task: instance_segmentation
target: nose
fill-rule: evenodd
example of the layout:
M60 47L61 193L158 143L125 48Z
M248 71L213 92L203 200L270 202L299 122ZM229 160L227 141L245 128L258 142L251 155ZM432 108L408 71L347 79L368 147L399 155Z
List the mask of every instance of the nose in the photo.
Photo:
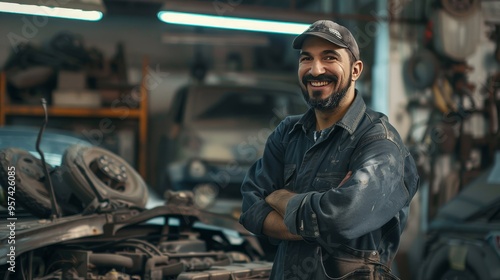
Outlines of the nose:
M311 66L310 73L315 77L325 73L326 72L324 67L320 60L314 60Z

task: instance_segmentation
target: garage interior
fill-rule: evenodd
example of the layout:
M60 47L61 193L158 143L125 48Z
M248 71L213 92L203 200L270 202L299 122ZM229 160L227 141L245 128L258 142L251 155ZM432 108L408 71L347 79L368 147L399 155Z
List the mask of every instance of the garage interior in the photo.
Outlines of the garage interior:
M500 0L382 0L329 1L325 0L269 0L92 0L103 17L93 21L4 12L0 1L0 132L0 149L27 141L33 146L45 114L41 99L47 102L48 121L46 125L46 137L52 137L50 133L67 133L114 154L128 163L145 182L151 195L165 200L165 192L172 187L168 172L183 172L165 155L176 152L167 141L183 127L172 120L183 112L182 92L190 85L202 90L205 84L215 84L230 80L240 84L271 83L296 87L298 52L291 47L295 33L284 34L266 31L253 31L170 23L160 20L159 11L169 11L298 23L306 26L319 19L331 19L348 27L358 42L365 70L356 85L368 106L387 115L405 141L417 163L421 180L419 192L413 200L408 226L404 231L394 270L401 279L500 279L500 138L498 133L500 101ZM238 138L239 143L263 142L263 133L272 129L267 118L261 128ZM229 179L240 167L236 161L227 161L223 171L212 176L213 181ZM10 137L14 127L30 131L32 136ZM200 144L195 136L180 144L194 150ZM224 139L206 154L224 154ZM57 7L85 2L53 0L51 5ZM215 191L215 195L239 191L223 186ZM237 219L239 210L231 207L225 214ZM190 164L196 173L205 167ZM213 196L213 188L200 189ZM113 160L102 159L112 169ZM1 204L6 208L5 193Z

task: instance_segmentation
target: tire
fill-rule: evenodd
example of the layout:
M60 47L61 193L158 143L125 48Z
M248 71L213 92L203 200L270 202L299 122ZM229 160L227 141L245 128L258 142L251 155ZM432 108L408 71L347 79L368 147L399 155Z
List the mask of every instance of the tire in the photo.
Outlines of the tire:
M25 209L35 216L42 218L46 218L50 216L51 212L51 202L49 193L46 188L44 182L45 175L43 170L43 166L41 160L37 158L27 151L19 148L5 148L0 151L0 183L5 191L10 192L8 190L13 178L15 183L14 189L16 202ZM52 167L47 164L49 171ZM12 176L9 180L9 171Z
M127 207L144 209L148 199L148 190L146 185L141 176L123 159L117 155L107 150L95 146L91 147L76 144L69 147L65 152L63 156L61 167L64 171L62 176L65 182L73 189L72 192L76 194L85 207L95 204L96 197L99 203L106 202L114 207ZM109 171L104 171L107 166ZM101 164L101 160L107 163Z
M472 246L468 246L468 250L464 269L462 270L453 269L450 264L449 257L450 246L446 245L442 245L439 249L434 250L427 256L425 261L420 269L419 280L483 280L490 279L488 267L485 266L484 255L479 248Z

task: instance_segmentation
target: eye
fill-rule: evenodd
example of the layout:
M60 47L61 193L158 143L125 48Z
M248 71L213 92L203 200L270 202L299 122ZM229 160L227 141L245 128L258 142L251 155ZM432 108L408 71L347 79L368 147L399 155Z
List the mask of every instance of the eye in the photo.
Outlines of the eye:
M329 61L334 61L338 59L334 56L327 56L323 59Z
M307 56L302 56L304 57L300 57L299 62L308 61L312 60L311 59L311 57Z

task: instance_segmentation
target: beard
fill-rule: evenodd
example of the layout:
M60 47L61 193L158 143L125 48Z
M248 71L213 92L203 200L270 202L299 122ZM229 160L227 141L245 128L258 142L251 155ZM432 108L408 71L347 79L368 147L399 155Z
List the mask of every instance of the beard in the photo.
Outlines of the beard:
M330 111L334 112L339 106L341 102L345 97L347 92L351 85L350 81L352 80L352 73L350 73L347 85L337 91L333 91L327 98L321 99L322 91L313 91L312 93L313 97L311 98L307 89L307 85L310 80L320 81L324 81L337 82L338 78L334 76L328 75L322 75L315 77L311 75L306 75L302 78L302 82L305 88L301 87L302 93L304 99L311 108L321 111Z

